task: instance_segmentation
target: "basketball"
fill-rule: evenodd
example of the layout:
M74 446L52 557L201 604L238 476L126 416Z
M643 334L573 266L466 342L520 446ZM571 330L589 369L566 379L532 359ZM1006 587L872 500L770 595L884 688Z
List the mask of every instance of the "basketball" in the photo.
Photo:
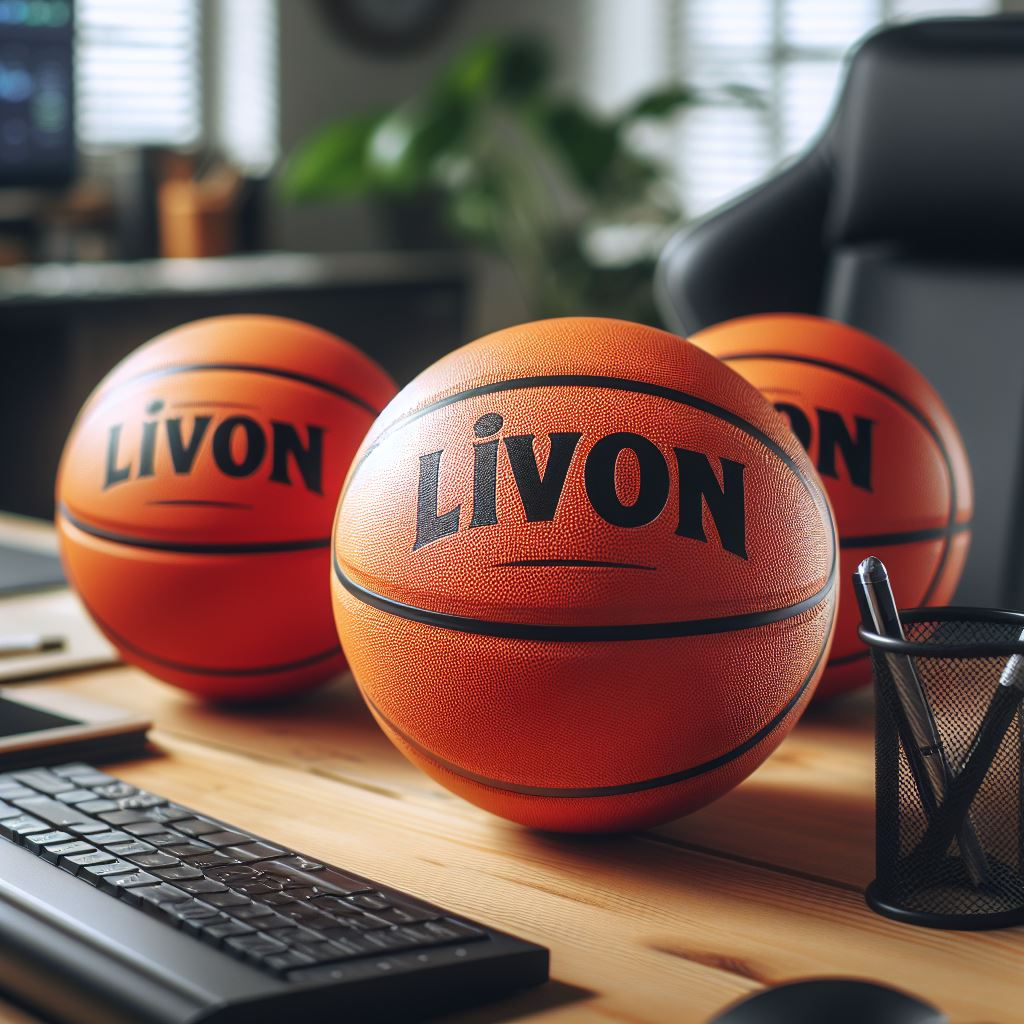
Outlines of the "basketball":
M718 798L754 770L787 735L814 690L827 657L836 602L837 554L828 502L805 451L760 394L727 366L674 335L636 324L590 317L523 324L485 337L442 358L401 391L373 425L354 461L340 503L334 529L333 602L343 646L366 702L386 734L411 761L448 788L491 812L538 829L587 832L635 829L676 817Z
M318 684L345 668L332 620L327 582L331 522L340 486L363 435L396 389L386 373L359 350L326 331L292 320L269 316L225 316L191 323L163 334L128 356L98 385L79 415L64 448L56 485L58 535L65 572L96 622L126 660L177 686L214 699L257 699L292 693Z
M776 406L809 453L828 492L838 527L844 592L858 563L869 554L881 556L896 582L896 598L902 608L950 603L968 554L973 501L970 468L960 433L938 394L916 367L874 337L844 324L815 316L776 314L738 318L698 332L692 340L744 376ZM833 696L871 682L869 652L858 636L859 614L851 592L840 603L832 652L818 692L819 697Z

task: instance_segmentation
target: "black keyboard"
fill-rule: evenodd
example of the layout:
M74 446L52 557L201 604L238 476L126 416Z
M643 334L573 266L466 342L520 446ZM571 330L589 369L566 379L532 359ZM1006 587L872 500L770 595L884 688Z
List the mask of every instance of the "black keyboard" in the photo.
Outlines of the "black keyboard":
M0 986L51 1016L75 1024L184 1024L188 1022L279 1022L291 1011L308 1022L423 1018L546 981L548 951L147 792L81 763L0 773Z

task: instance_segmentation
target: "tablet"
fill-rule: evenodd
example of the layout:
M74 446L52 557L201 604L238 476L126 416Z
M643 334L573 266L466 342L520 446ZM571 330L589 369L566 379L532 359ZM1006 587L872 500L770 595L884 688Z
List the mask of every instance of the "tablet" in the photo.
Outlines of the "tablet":
M149 720L132 712L86 699L57 688L35 686L28 690L0 689L0 773L24 767L81 760L93 763L134 758L142 754L146 747L146 734L151 725Z

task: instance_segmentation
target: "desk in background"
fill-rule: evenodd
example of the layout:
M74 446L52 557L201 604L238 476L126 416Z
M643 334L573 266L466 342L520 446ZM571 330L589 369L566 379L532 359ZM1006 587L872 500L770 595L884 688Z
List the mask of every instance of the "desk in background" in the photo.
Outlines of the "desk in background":
M454 253L390 253L352 252L343 254L266 253L197 260L168 260L44 265L0 270L0 489L0 508L43 517L52 515L52 490L59 454L76 413L94 386L121 358L148 339L176 325L202 317L243 312L275 314L305 320L342 335L379 361L401 385L442 355L466 341L465 323L469 278L466 261Z
M453 1019L463 1024L519 1020L700 1024L727 1003L762 986L807 976L846 975L877 979L935 1000L955 1024L1020 1024L1024 930L959 934L902 926L873 915L863 903L862 888L873 876L873 749L870 698L864 694L809 713L772 757L738 789L699 813L646 833L621 837L564 837L534 833L488 815L441 788L406 762L375 725L349 676L294 703L229 711L205 705L129 667L115 667L47 679L44 684L141 711L155 721L154 757L110 766L112 773L138 785L552 948L551 985ZM35 1024L35 1019L0 1001L0 1024ZM13 531L0 516L0 539L13 539Z

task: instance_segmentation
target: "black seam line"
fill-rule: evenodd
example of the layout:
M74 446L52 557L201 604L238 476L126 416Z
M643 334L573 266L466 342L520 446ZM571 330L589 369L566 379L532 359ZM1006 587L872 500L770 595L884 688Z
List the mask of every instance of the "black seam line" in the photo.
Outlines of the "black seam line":
M657 566L611 561L602 561L578 559L526 559L499 563L495 563L493 567L497 568L514 567L584 567L609 568L622 568L649 571L657 571Z
M835 562L826 584L819 591L798 603L780 608L736 615L669 622L598 625L557 625L493 621L429 610L395 601L362 587L346 576L334 554L332 558L334 574L340 584L354 597L363 603L395 616L439 628L499 638L533 640L545 642L595 642L641 640L707 635L755 628L795 617L814 608L829 596L835 584Z
M251 373L279 378L303 384L324 391L358 406L374 417L378 416L380 411L354 393L314 377L278 368L252 364L236 363L192 363L160 368L146 372L122 381L100 396L101 403L125 386L142 381L191 372L224 371Z
M946 526L952 528L956 522L958 497L951 459L937 430L925 414L900 394L874 378L830 361L785 353L767 352L763 353L744 353L718 356L724 362L754 359L766 359L801 363L827 369L865 384L891 399L912 415L930 435L939 450L945 466L949 483L950 500ZM933 594L943 574L950 550L949 536L947 536L934 574L921 601L921 605L928 605Z
M941 527L912 531L841 537L839 543L840 548L846 548L880 546L888 546L947 538L971 529L971 522L967 521L947 527Z
M148 506L198 507L208 507L250 510L255 506L249 504L236 502L201 499L165 499L163 500L152 500L144 503Z
M778 727L801 701L820 668L828 643L835 614L835 602L822 645L809 673L796 692L773 718L738 746L713 759L680 771L638 782L607 786L573 788L526 786L493 779L473 772L440 758L437 754L425 748L395 725L369 697L363 688L363 697L371 708L389 728L423 756L456 775L495 789L525 795L553 798L587 798L616 796L668 786L714 771L737 759L758 745Z
M139 647L122 636L97 615L94 609L87 601L82 600L89 614L100 628L116 646L123 648L142 658L165 667L188 673L233 677L255 675L269 675L298 670L343 654L339 645L321 652L289 662L260 666L235 668L207 667L193 665L179 662L156 655Z
M145 549L187 554L221 554L228 555L276 553L327 548L331 543L330 537L278 542L258 542L231 544L186 543L148 539L112 532L79 520L63 502L60 506L60 515L79 530L91 536L117 544Z

